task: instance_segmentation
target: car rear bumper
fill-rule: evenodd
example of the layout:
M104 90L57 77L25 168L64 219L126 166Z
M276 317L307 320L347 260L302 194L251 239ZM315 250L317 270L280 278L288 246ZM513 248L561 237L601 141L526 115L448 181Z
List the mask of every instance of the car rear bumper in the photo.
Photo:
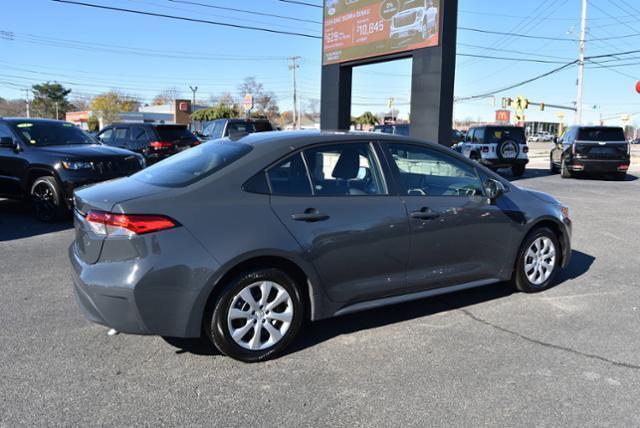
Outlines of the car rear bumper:
M627 159L623 160L606 160L584 159L574 159L565 163L568 169L575 172L596 173L604 173L627 172L631 161Z
M482 158L479 162L484 165L488 167L497 168L509 168L513 166L525 166L529 163L529 159L525 158L506 159L494 158Z
M132 334L150 334L177 337L200 337L202 317L212 286L210 282L218 266L184 227L176 229L129 239L106 240L97 263L92 264L84 261L75 242L69 247L69 257L76 300L82 312L88 320L114 329L120 332Z

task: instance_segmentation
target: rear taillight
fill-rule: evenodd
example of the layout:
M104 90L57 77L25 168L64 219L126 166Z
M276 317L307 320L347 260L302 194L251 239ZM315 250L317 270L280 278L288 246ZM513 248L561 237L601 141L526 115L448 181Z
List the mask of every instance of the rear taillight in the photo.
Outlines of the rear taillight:
M164 150L172 148L174 144L170 142L166 142L154 141L156 142L152 142L148 145L151 147L155 150Z
M100 211L89 211L85 218L93 232L101 235L118 236L126 236L139 235L166 230L179 226L177 222L165 216L155 215L146 215L134 214L136 215L111 213Z
M572 144L572 154L575 155L576 153L576 144L574 144L576 143Z
M617 167L618 172L619 171L627 171L629 169L629 165L623 164L622 164Z
M525 154L529 152L529 148L526 144L523 148L523 153L525 153Z
M489 146L483 146L482 148L482 152L484 153L488 153L489 151Z

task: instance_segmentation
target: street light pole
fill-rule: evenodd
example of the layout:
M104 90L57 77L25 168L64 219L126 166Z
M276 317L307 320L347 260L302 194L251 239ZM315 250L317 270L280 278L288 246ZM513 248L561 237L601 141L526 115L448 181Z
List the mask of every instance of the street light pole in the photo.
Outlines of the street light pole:
M577 84L578 88L578 92L576 102L576 124L579 125L582 123L583 104L583 90L584 68L585 59L586 41L585 42L586 34L587 6L587 0L582 0L582 7L581 28L579 46L578 80Z
M27 88L25 89L24 89L26 96L26 117L29 118L30 118L30 106L29 93L29 89Z
M288 69L292 70L292 85L293 107L293 125L294 129L298 129L299 125L298 120L297 91L296 76L296 69L300 67L297 64L297 60L302 58L298 56L294 56L288 59L292 62L291 63Z
M193 111L196 101L196 93L198 90L198 86L189 86L192 92L192 103L191 110Z
M59 120L59 103L57 102L55 102L56 114L56 120Z

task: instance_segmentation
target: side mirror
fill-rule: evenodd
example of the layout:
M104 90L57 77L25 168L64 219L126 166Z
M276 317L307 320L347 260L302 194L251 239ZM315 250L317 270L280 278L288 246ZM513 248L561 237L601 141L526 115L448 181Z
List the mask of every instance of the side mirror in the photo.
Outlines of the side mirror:
M500 181L493 179L489 178L486 182L485 189L487 197L493 202L494 202L508 191L506 187Z
M17 146L16 142L10 137L0 137L0 148L8 148L15 149Z

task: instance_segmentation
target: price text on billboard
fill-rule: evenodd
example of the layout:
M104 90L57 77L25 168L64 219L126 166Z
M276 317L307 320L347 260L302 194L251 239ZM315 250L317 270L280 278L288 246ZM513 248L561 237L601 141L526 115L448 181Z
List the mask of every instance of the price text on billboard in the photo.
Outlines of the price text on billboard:
M440 0L326 0L324 6L324 25L323 64L339 63L435 46L439 44L439 10Z

